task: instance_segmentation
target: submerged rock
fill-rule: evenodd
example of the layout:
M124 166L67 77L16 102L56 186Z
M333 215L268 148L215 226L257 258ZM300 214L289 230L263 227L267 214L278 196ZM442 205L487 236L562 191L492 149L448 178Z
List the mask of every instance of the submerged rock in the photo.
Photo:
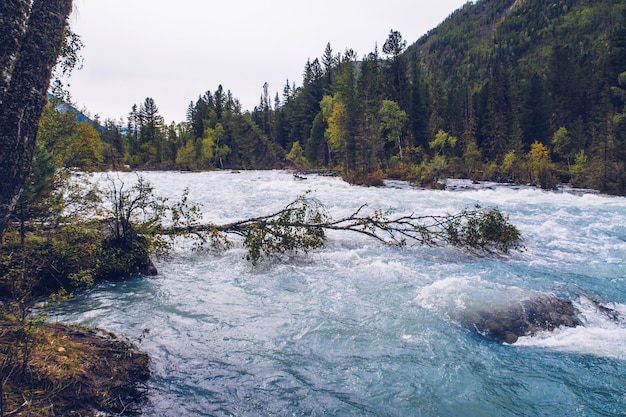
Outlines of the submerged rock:
M579 318L580 311L568 300L546 295L524 300L508 307L499 309L469 312L460 323L468 329L476 332L487 339L498 342L511 344L516 342L521 336L531 336L541 331L551 331L559 327L575 327L582 324Z

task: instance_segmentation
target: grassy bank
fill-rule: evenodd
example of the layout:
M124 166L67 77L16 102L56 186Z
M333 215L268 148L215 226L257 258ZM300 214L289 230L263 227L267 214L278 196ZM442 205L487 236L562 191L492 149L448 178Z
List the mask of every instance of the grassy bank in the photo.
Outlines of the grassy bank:
M58 324L42 323L25 328L18 323L0 322L0 359L2 366L2 383L3 415L53 416L94 415L99 411L119 415L129 415L137 412L145 391L145 383L150 375L148 355L139 352L133 344L105 331Z

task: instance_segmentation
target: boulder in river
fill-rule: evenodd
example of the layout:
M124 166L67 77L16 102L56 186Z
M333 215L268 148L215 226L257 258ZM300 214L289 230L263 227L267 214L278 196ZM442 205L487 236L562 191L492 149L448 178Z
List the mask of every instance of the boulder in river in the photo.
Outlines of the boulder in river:
M507 307L490 310L474 311L467 313L461 322L463 326L479 334L489 340L503 343L514 344L521 336L531 336L542 331L551 331L560 327L575 327L583 324L579 319L580 311L568 300L548 295L542 295L537 297L523 300Z

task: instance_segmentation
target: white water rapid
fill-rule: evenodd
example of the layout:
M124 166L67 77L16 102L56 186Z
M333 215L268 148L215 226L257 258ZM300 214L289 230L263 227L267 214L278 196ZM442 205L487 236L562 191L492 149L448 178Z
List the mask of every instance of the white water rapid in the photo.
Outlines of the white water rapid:
M336 178L312 175L297 182L289 171L197 173L149 172L143 174L161 195L176 199L188 187L190 200L202 203L205 221L224 223L275 212L307 191L320 200L334 217L349 214L366 202L371 209L392 209L396 213L440 214L453 213L473 205L496 206L521 230L526 250L501 257L482 257L449 247L390 248L360 235L330 232L326 247L313 253L270 260L254 266L244 259L244 250L239 247L223 253L196 253L189 242L180 242L170 257L156 261L160 275L101 285L75 297L51 312L51 320L104 328L129 338L152 357L153 376L149 383L149 402L145 407L145 416L626 416L626 199L595 194L550 192L527 188L500 187L463 191L418 190L398 182L382 189L351 186ZM579 311L583 325L521 338L511 345L489 341L459 324L467 312L504 306L541 293L570 300ZM594 299L618 314L616 320L601 312Z

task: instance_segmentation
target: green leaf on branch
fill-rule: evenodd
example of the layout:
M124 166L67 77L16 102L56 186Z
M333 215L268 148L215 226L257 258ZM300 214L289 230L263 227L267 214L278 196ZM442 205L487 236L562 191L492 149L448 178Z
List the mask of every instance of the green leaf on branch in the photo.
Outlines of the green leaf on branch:
M434 246L447 244L485 253L508 253L513 249L522 249L520 232L496 207L484 209L478 206L470 210L463 210L456 214L419 216L414 214L394 216L391 210L373 210L367 213L367 205L363 205L350 215L339 219L333 219L322 202L306 193L276 213L221 225L201 223L200 207L189 202L187 190L180 201L173 204L153 199L151 186L140 179L128 195L118 190L115 213L120 228L127 226L130 231L147 237L153 245L165 236L181 236L194 238L199 247L228 249L234 244L227 237L234 234L243 238L242 244L247 250L246 259L256 264L263 258L291 253L306 253L324 247L327 230L355 232L396 247L404 247L411 244ZM163 226L160 220L165 214L169 214L171 226Z

